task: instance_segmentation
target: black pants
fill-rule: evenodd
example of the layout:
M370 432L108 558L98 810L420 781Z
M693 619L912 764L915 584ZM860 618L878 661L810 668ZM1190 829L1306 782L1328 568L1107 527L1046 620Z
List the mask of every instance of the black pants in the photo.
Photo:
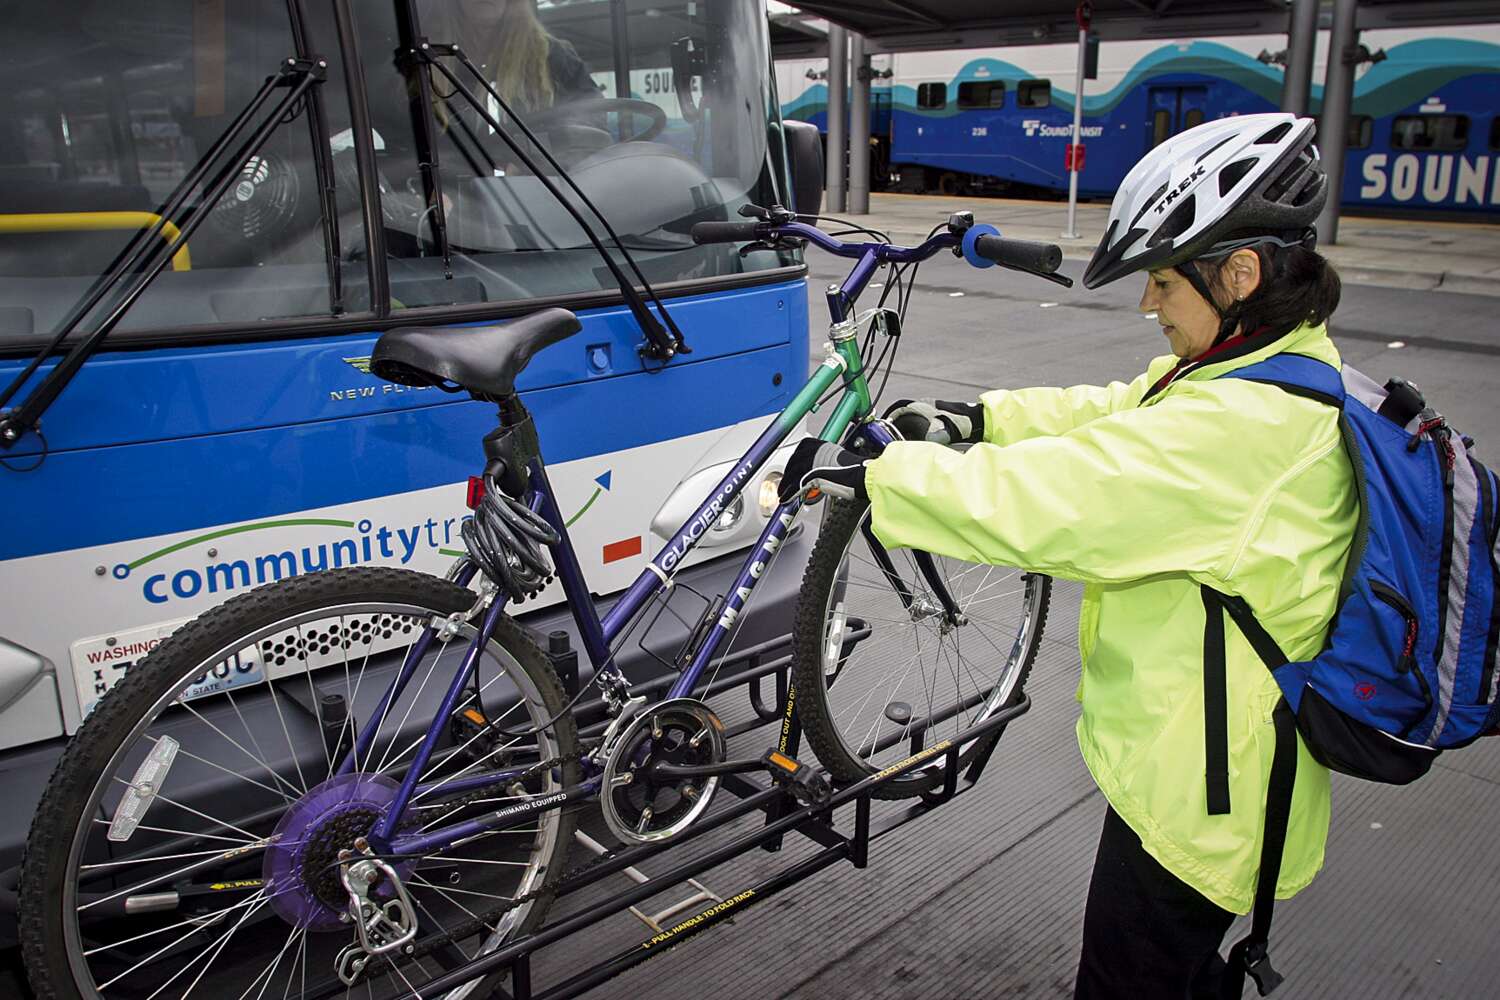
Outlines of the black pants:
M1106 813L1087 900L1081 956L1075 988L1074 1000L1101 1000L1107 998L1157 1000L1219 1000L1225 964L1218 951L1222 939L1235 917L1171 874L1144 850L1139 838L1111 808Z

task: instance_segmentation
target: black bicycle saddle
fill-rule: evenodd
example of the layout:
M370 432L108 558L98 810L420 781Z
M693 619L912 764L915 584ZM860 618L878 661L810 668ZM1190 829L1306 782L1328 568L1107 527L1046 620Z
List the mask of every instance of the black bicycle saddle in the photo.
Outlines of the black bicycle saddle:
M451 390L456 386L476 394L496 399L513 394L515 379L537 352L578 332L582 326L573 312L560 308L549 308L504 324L454 327L406 327L385 332L377 341L371 359L371 372L384 380L406 385L438 387Z

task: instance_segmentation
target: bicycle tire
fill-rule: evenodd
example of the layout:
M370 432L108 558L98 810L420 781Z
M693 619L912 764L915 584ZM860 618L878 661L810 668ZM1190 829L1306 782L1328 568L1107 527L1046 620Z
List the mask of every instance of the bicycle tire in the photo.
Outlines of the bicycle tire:
M921 615L904 606L885 573L872 559L858 558L858 545L874 554L863 528L870 516L868 501L830 500L802 582L794 623L792 667L797 714L814 755L838 782L852 784L915 753L912 737L925 746L980 722L1020 699L1046 624L1051 577L933 557L940 566L961 565L969 569L943 574L966 622L943 631L943 619L930 607ZM927 793L944 779L943 758L876 786L875 798L898 799ZM960 649L965 634L1006 657L998 670L960 673L970 660ZM983 624L972 599L987 605L1011 595L991 593L1007 578L991 580L996 571L1017 573L1022 585L1013 611L985 607ZM921 655L924 627L929 626L948 662L923 668L919 683L912 683L911 670ZM930 597L911 553L897 561L898 574L915 597ZM964 768L979 750L992 747L999 735L962 746L958 766ZM847 648L851 619L870 628L870 636ZM864 707L874 704L882 683L887 688L878 716ZM858 674L850 670L856 657L879 647L881 654L863 658ZM952 677L953 701L945 704L946 686L940 683ZM832 628L839 629L837 653L828 638ZM925 695L915 707L900 695ZM902 704L910 711L905 728L899 720ZM937 719L921 733L916 723ZM982 569L977 582L964 582ZM903 665L899 658L914 647ZM1008 638L1009 652L999 647ZM894 662L902 672L887 669Z
M157 748L161 735L170 733L179 744L175 760L184 761L183 752L197 753L186 761L213 764L209 740L200 740L191 749L186 739L195 719L232 719L223 704L226 700L244 725L242 734L225 724L216 731L226 740L234 734L241 743L255 746L265 767L247 766L237 754L233 759L241 771L232 791L243 812L229 817L213 816L216 809L206 806L197 814L213 821L196 834L199 843L218 851L232 828L219 825L223 821L248 836L271 840L259 831L269 826L269 818L252 803L271 802L270 813L280 808L267 792L279 795L286 804L281 817L293 815L297 804L291 800L295 778L305 777L298 753L311 751L295 744L283 716L288 761L263 749L255 726L247 720L265 716L265 702L278 703L277 687L267 682L243 689L247 694L237 701L231 693L206 700L202 709L179 703L173 696L198 676L197 671L230 648L245 652L275 633L278 623L294 622L299 640L304 634L302 623L320 620L309 616L337 612L345 627L341 630L346 689L351 676L348 650L359 647L366 613L376 636L403 634L400 614L424 625L433 615L446 616L470 610L476 597L471 591L442 579L405 570L379 567L359 567L300 576L263 586L211 610L181 627L131 670L102 699L65 750L37 810L24 853L20 889L20 935L24 960L38 1000L97 1000L108 985L107 997L119 997L123 987L108 984L102 976L139 957L141 942L111 931L113 943L101 951L98 940L88 935L118 923L107 909L98 915L79 916L79 900L90 899L85 908L102 894L80 892L79 877L99 882L98 872L79 866L87 848L90 860L97 862L99 816L105 812L102 786L111 786L129 766L128 746L139 739L142 744ZM451 853L427 855L413 862L405 879L419 913L419 936L439 927L458 927L465 920L456 912L461 909L473 916L460 893L482 888L493 890L493 881L509 878L510 864L520 868L513 897L542 888L539 897L499 917L485 933L473 935L473 945L458 949L467 957L484 953L534 928L543 918L552 896L544 890L547 874L563 871L577 818L569 810L555 810L535 819L535 830L521 828L484 835L491 838L490 845L463 843L462 854L493 854L497 848L527 859L523 862L468 857L463 865ZM514 621L502 616L481 658L501 664L486 688L504 680L519 693L518 705L543 732L533 737L534 746L515 740L498 759L508 760L529 749L541 758L560 755L567 760L561 769L538 779L546 789L578 783L579 768L576 758L577 733L563 690L547 658ZM239 916L214 955L206 959L194 983L211 969L242 925L249 922L255 938L269 937L272 945L290 930L273 966L265 966L248 985L247 995L255 997L257 988L270 997L309 995L315 985L327 990L330 970L322 956L354 933L350 926L315 931L310 923L300 928L281 913L266 918L267 903L289 895L281 888ZM371 966L370 987L358 989L359 996L405 993L410 985L408 972L376 963ZM120 882L137 876L122 874L118 866L136 865L125 872L156 870L146 864L166 868L168 852L151 857L160 848L146 846L141 862L117 861L89 866L94 869L114 867L103 879L109 892ZM406 717L389 730L394 734L375 771L396 771L410 748L387 761L399 741L412 731L425 731L425 718L411 723ZM412 693L416 671L407 691L382 716L364 762L367 768L384 739L386 724L409 698L414 707L423 695L420 689ZM451 1000L487 997L506 976L494 974L445 994ZM213 971L212 994L234 998L245 984L221 966ZM422 808L444 812L444 818L480 808L476 803L449 810L449 803L463 800L438 795ZM290 961L283 978L280 965L297 935L301 934L301 986L294 987L297 974L296 957ZM163 829L187 825L193 814L174 808L157 819ZM435 775L464 763L461 745L441 764L430 766L423 775ZM306 860L319 845L318 834L305 831L296 848ZM297 652L310 690L317 690L313 680L315 659L305 650ZM357 679L364 681L377 640L366 639ZM337 808L353 808L342 802L330 813L344 823L362 823L369 819L364 813L337 812ZM165 773L158 784L160 798L152 801L178 805L167 793L172 776ZM125 899L143 898L167 883L147 881ZM145 962L146 973L178 957L163 948L164 955ZM189 977L161 987L161 997L171 997L182 991ZM449 648L446 644L434 654L426 676L431 679ZM452 868L445 887L419 873L441 871ZM150 830L154 812L163 806L150 804L139 829ZM159 929L146 938L151 949L169 936ZM291 680L280 686L282 700L291 700L295 684ZM502 789L517 798L531 793L512 784ZM305 870L316 873L298 877L316 879L328 866L315 869L309 860ZM359 683L354 684L349 703L361 707ZM333 770L336 750L325 746L329 775ZM144 997L157 983L148 977L138 992ZM275 878L262 878L261 894L278 884ZM230 921L221 915L204 924L210 929ZM262 863L269 864L272 847L261 846ZM244 942L242 938L230 960L241 960ZM418 958L423 973L419 979L431 978L432 970ZM502 726L509 722L514 706L498 717ZM384 682L370 681L377 696L384 688ZM374 616L381 607L392 609L385 619ZM466 638L453 648L454 655L469 644ZM440 868L421 868L422 863L437 860ZM433 690L446 689L449 673L443 672L443 682ZM329 648L315 645L321 633L311 631L315 650ZM218 870L233 871L233 863L225 860ZM338 730L341 738L355 730L351 726ZM269 747L274 733L260 732ZM458 889L460 869L468 889ZM336 638L331 648L336 656L341 641ZM284 769L282 780L268 776ZM443 897L458 904L451 906L439 902ZM233 769L215 764L219 769L231 774ZM197 948L195 941L178 951ZM338 983L337 996L347 991ZM165 976L168 970L160 969L155 976ZM418 809L415 797L409 810ZM210 725L197 726L209 733ZM84 920L97 921L86 928ZM207 947L192 960L201 959ZM260 918L250 923L250 914Z

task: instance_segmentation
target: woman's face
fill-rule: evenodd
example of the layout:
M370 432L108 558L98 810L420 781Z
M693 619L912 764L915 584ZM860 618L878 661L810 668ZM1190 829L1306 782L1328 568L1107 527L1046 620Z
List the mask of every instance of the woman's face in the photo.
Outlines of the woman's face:
M1202 297L1191 282L1173 268L1148 271L1146 286L1139 307L1143 313L1154 313L1168 339L1173 353L1179 358L1194 359L1211 347L1219 330L1221 319L1209 302ZM1206 282L1218 297L1220 309L1226 309L1236 301L1243 301L1259 287L1262 275L1259 256L1251 249L1238 249L1217 264L1217 272L1211 268Z
M1216 312L1187 279L1173 268L1148 271L1145 289L1139 307L1143 313L1154 313L1168 339L1172 353L1180 358L1195 358L1211 346L1219 330L1220 319Z

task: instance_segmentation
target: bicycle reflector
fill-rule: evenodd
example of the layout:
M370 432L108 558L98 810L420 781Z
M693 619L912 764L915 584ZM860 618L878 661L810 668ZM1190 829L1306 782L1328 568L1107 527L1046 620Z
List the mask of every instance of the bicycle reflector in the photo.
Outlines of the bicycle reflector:
M484 497L486 488L483 476L471 476L468 479L466 505L471 510L476 510Z

